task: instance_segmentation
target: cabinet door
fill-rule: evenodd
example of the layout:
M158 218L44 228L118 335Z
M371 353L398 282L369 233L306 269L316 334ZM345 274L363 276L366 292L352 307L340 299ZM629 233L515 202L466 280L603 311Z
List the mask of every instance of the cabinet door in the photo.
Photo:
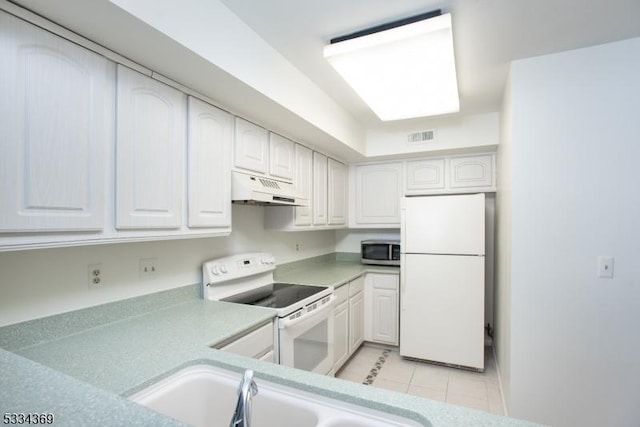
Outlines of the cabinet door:
M267 130L243 119L236 117L235 122L234 165L239 168L247 169L256 172L264 174L268 173L268 151L269 135Z
M305 198L309 201L309 206L303 207L295 207L295 225L312 225L312 210L313 202L312 198L313 190L313 151L296 143L295 148L295 177L294 184L296 191L300 197Z
M337 371L347 360L350 354L349 329L349 301L344 301L343 303L337 306L334 310L334 370Z
M106 184L105 174L112 142L115 120L113 105L115 98L115 65L102 57L2 12L0 16L0 60L2 71L0 82L0 108L2 119L0 127L0 178L2 185L0 192L0 231L9 232L102 230L104 223Z
M378 288L374 288L372 298L372 340L377 342L390 344L394 345L398 345L398 291L389 289Z
M341 225L346 224L347 218L347 166L330 158L329 157L327 165L327 176L328 202L327 211L328 215L327 222L331 225Z
M313 225L327 225L327 157L314 151L313 156Z
M399 325L399 276L395 274L367 273L365 277L365 340L375 342L394 345L398 345Z
M230 178L231 156L231 149L233 134L233 116L221 110L195 98L189 96L188 105L188 221L189 227L231 227L231 185Z
M273 323L270 323L257 329L243 334L230 343L227 343L223 346L215 346L215 348L232 353L253 358L260 358L274 349L274 334Z
M401 174L402 168L402 163L390 163L386 164L362 165L355 167L355 188L354 195L356 202L356 224L389 224L400 225L400 202L402 194L401 188L402 178Z
M274 133L270 133L269 148L269 155L270 159L269 164L269 174L275 177L283 179L288 181L292 181L294 176L295 160L295 144L294 142Z
M364 339L364 292L360 292L349 299L350 337L350 354L354 353L362 343Z
M117 101L116 181L116 228L123 229L179 228L182 223L182 208L184 181L185 125L186 114L185 95L166 85L118 64Z
M429 160L408 161L406 164L407 175L406 188L407 192L414 192L424 190L441 190L445 189L445 159L431 159Z
M493 155L482 155L480 156L451 158L449 161L450 183L451 188L493 187Z

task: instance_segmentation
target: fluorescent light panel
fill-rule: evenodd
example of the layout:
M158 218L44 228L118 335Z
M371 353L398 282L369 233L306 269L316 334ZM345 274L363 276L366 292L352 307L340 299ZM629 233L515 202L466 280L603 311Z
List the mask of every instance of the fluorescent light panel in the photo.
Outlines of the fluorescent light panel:
M454 56L450 13L383 31L331 44L324 48L324 56L381 120L387 121L459 112L459 101Z

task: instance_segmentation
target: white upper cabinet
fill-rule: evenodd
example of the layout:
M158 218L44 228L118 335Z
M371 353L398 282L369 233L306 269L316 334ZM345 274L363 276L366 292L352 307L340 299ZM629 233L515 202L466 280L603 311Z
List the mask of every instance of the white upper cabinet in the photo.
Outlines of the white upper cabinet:
M235 122L234 166L240 168L263 174L268 173L269 155L269 132L265 129L243 119L236 117Z
M296 143L270 131L269 150L270 159L269 164L269 174L273 177L289 181L292 181L294 177L295 165L295 144Z
M454 157L449 160L450 184L450 188L465 188L490 187L494 187L493 174L493 155L481 155L483 156L463 157Z
M485 154L447 157L443 158L425 159L406 161L406 174L405 195L421 195L455 193L486 192L496 192L495 159L495 153Z
M309 203L308 207L295 206L271 206L265 208L265 229L288 230L288 231L339 228L343 228L347 226L348 200L348 169L344 164L300 145L295 143L295 177L293 183L299 197L307 199Z
M381 163L383 164L360 165L354 166L355 184L351 196L352 200L355 205L355 213L352 223L353 227L378 225L400 227L400 201L402 194L402 163Z
M312 206L313 212L313 225L327 225L327 172L327 157L317 152L313 152L313 197Z
M423 160L409 161L406 162L406 170L407 177L406 188L408 193L415 191L434 190L440 190L445 189L445 159L421 159Z
M0 108L2 119L0 134L0 232L77 231L102 230L104 225L106 170L112 145L114 120L113 104L115 95L114 64L100 56L4 13L0 13L0 67L2 74L0 81Z
M118 65L117 87L117 130L116 153L116 229L127 229L179 228L182 223L182 208L184 181L185 127L185 95L177 90L125 67Z
M196 98L189 97L188 102L188 226L193 228L200 227L231 227L231 188L230 177L234 119L231 115Z
M347 195L347 181L348 170L345 165L330 158L329 157L327 165L327 177L328 199L327 212L328 218L328 224L333 225L344 225L347 221L347 208L348 204Z
M299 207L295 207L295 226L310 226L313 221L312 215L313 203L312 199L313 189L313 151L301 145L296 144L295 149L295 172L294 187L300 198L306 198L309 202L309 206Z

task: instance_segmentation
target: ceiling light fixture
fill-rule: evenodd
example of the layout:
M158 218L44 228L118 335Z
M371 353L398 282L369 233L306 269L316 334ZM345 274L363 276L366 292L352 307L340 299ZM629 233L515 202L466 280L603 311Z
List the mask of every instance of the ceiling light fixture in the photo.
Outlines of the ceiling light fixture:
M333 39L324 49L324 56L338 72L382 121L387 121L459 112L459 100L452 37L451 14L441 15L439 10Z

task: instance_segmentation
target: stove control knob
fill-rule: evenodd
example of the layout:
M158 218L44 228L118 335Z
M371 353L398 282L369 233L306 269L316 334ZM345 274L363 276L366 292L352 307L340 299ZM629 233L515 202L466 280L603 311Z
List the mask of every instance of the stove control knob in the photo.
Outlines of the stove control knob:
M220 268L220 272L223 273L228 273L228 269L227 269L226 265L221 265Z
M261 260L261 264L266 265L268 260L266 258L262 258Z
M219 269L217 265L215 265L211 267L211 273L216 276L220 274L220 273Z

